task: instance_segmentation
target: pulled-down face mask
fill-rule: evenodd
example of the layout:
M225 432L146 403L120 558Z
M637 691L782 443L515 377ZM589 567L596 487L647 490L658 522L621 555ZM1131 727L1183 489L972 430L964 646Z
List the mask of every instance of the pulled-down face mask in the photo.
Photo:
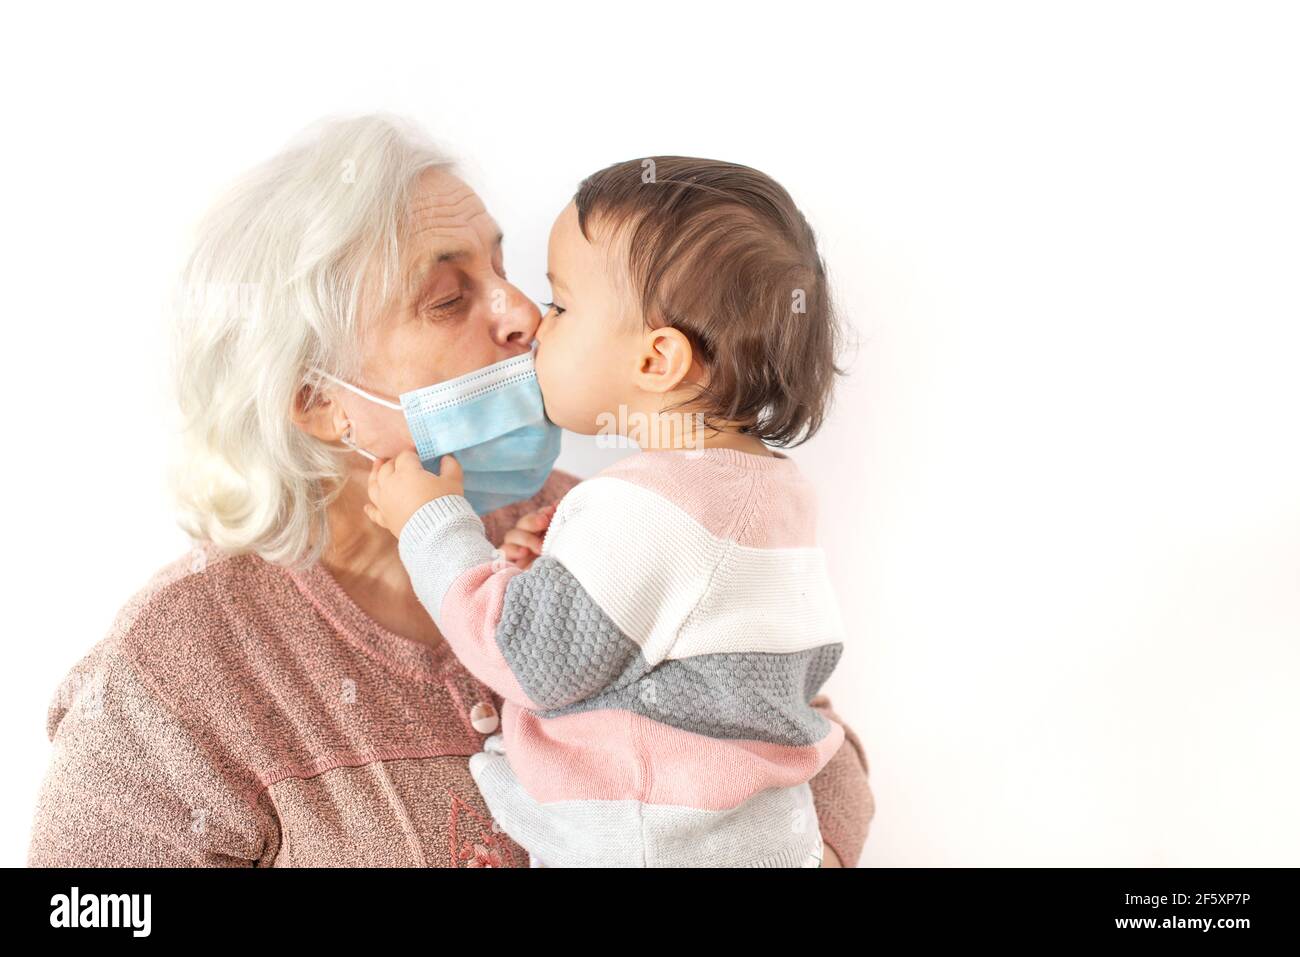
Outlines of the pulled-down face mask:
M403 413L422 465L435 475L440 457L453 452L464 472L465 497L480 516L506 505L532 497L541 489L561 449L561 429L547 419L534 367L534 352L523 353L450 380L401 394L396 404L317 369L324 378L371 401ZM357 444L350 428L342 440L356 451L374 461L378 456Z

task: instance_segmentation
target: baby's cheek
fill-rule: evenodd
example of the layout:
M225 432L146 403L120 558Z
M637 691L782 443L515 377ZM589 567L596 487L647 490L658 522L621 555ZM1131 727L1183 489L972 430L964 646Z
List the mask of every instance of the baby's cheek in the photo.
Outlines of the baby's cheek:
M547 415L555 424L564 426L561 419L565 418L571 405L571 397L575 376L581 375L581 370L571 367L552 359L544 366L539 363L537 370L538 385L542 394L543 402Z
M553 383L555 378L552 369L552 362L548 355L544 360L539 353L535 364L537 383L543 397L544 401L548 400L554 390Z
M547 344L549 351L544 358L539 354L537 365L538 384L541 391L547 416L554 424L577 433L595 434L600 430L602 413L618 416L619 391L611 380L612 374L608 367L616 361L599 342L586 342L575 348L571 342L550 340Z

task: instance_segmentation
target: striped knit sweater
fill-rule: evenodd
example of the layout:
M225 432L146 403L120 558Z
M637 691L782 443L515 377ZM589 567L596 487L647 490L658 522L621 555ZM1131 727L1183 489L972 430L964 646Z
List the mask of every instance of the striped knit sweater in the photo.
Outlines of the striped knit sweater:
M511 837L550 866L800 866L820 844L809 781L841 747L845 729L809 705L841 656L843 628L821 550L814 543L816 508L813 492L791 458L715 449L637 452L574 487L560 502L545 537L542 552L527 572L503 561L465 498L451 495L425 504L401 530L398 547L418 596L467 670L504 697L500 741L471 758L470 769L495 819Z

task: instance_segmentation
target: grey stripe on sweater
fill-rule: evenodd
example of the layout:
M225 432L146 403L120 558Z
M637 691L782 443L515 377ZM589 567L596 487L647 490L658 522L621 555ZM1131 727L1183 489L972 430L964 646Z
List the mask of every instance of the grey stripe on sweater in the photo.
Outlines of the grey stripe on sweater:
M665 661L652 667L637 644L622 632L558 560L541 555L526 575L516 575L508 584L496 639L501 653L525 692L539 707L538 716L548 718L598 709L624 709L676 728L716 738L753 740L793 746L807 746L823 739L831 727L824 717L808 705L837 664L844 647L839 642L791 653L748 652L707 654Z

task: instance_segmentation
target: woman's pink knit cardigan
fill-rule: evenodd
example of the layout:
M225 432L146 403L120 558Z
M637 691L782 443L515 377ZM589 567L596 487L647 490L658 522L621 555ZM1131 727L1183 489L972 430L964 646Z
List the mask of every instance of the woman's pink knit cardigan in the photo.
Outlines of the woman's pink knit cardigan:
M251 555L227 555L205 545L168 565L122 609L110 633L75 666L55 694L46 723L54 751L37 806L28 862L32 866L364 866L528 867L528 853L495 827L467 766L494 726L501 698L466 672L444 643L435 648L400 637L365 615L320 564L298 573ZM858 861L875 810L865 753L856 734L846 725L844 745L811 783L823 837L847 867ZM556 471L535 499L495 513L484 521L495 545L522 513L557 501L578 479ZM824 694L812 703L843 725Z

